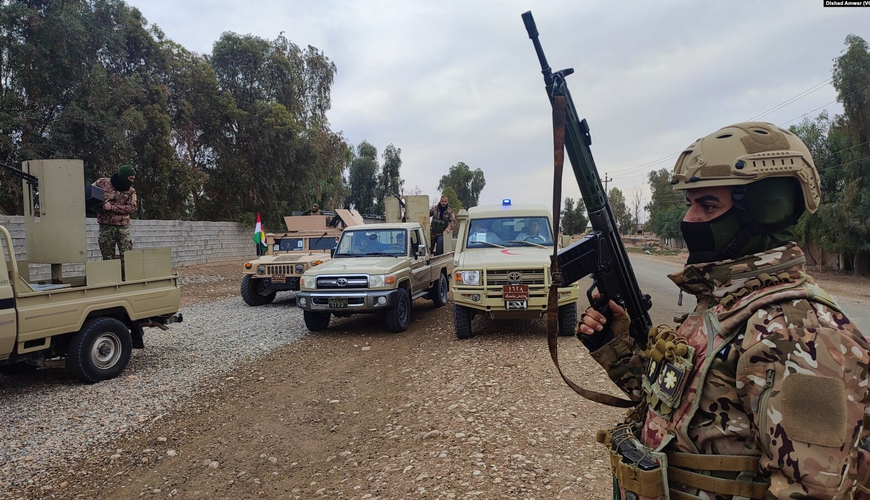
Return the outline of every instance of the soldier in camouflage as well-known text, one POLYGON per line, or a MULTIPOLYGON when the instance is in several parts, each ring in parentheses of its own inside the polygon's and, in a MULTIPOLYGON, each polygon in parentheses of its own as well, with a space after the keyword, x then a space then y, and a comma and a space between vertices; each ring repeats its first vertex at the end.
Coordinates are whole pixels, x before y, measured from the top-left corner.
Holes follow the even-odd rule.
POLYGON ((870 349, 867 339, 805 271, 805 256, 793 241, 791 227, 804 211, 816 212, 820 199, 818 175, 807 147, 790 132, 766 122, 734 124, 696 141, 678 158, 672 181, 676 189, 686 192, 689 208, 681 227, 690 253, 686 268, 670 276, 681 290, 697 297, 697 306, 675 330, 664 324, 650 330, 647 350, 640 351, 628 334, 629 315, 611 300, 612 322, 593 309, 586 310, 576 331, 597 362, 630 398, 639 403, 624 424, 599 434, 599 440, 610 448, 615 499, 870 499, 867 443, 870 349))
POLYGON ((135 169, 129 165, 124 165, 110 178, 102 177, 92 184, 103 190, 103 203, 102 210, 97 217, 99 225, 99 245, 103 260, 112 260, 120 257, 122 270, 124 265, 124 253, 132 248, 133 244, 130 232, 130 215, 137 210, 137 199, 136 192, 132 185, 135 179, 135 169), (119 252, 117 257, 115 250, 116 244, 119 252))
POLYGON ((430 217, 432 217, 430 228, 430 234, 431 250, 434 254, 436 247, 438 238, 445 232, 452 232, 454 228, 456 220, 453 210, 448 205, 449 201, 447 196, 441 195, 440 202, 430 207, 430 217))

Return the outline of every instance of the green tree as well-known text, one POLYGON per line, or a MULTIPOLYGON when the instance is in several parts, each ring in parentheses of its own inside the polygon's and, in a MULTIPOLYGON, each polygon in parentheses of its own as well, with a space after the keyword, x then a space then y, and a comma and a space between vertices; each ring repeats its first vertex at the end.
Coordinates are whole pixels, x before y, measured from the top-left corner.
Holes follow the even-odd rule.
POLYGON ((390 196, 397 195, 401 195, 403 191, 404 181, 400 175, 400 168, 402 163, 401 156, 401 149, 397 148, 391 142, 384 150, 382 156, 384 162, 378 179, 379 185, 376 213, 384 213, 384 198, 390 196))
POLYGON ((564 207, 561 216, 561 227, 564 234, 569 235, 584 234, 588 222, 588 218, 586 213, 585 204, 582 198, 578 199, 575 205, 574 198, 566 197, 564 201, 564 207))
POLYGON ((486 183, 484 173, 479 168, 472 171, 469 166, 463 162, 460 162, 450 167, 448 174, 442 176, 439 182, 438 189, 442 191, 448 187, 452 187, 456 193, 459 201, 466 207, 473 207, 478 205, 479 196, 486 183))
POLYGON ((377 212, 377 200, 379 192, 377 149, 367 141, 363 141, 358 146, 356 155, 350 165, 348 182, 349 186, 348 202, 362 214, 373 214, 377 212))
POLYGON ((626 204, 625 196, 623 194, 618 188, 614 187, 608 192, 608 197, 614 217, 617 223, 619 230, 622 234, 626 234, 631 229, 633 217, 626 204))
POLYGON ((669 170, 664 168, 648 173, 648 182, 650 187, 651 197, 650 201, 645 207, 649 214, 649 219, 647 223, 647 231, 664 238, 671 238, 680 236, 679 219, 674 226, 676 214, 680 211, 684 215, 686 211, 685 206, 685 199, 683 195, 674 191, 670 179, 671 174, 669 170))
POLYGON ((461 210, 466 208, 461 201, 455 191, 451 186, 448 186, 442 190, 440 195, 438 195, 434 200, 431 200, 433 204, 440 202, 441 195, 447 196, 448 200, 448 205, 454 212, 455 215, 461 210))

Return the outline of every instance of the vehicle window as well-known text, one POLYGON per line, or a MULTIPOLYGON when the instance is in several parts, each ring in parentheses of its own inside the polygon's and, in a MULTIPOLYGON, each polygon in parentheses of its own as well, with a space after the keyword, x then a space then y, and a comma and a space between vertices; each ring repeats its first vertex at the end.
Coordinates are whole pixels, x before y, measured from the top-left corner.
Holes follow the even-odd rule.
POLYGON ((339 257, 346 256, 407 255, 406 229, 376 229, 369 230, 344 231, 338 245, 335 255, 339 257))
POLYGON ((336 238, 333 236, 323 236, 321 237, 311 237, 308 244, 310 250, 328 250, 334 248, 336 245, 336 238))
POLYGON ((536 246, 536 245, 553 246, 552 232, 547 217, 537 216, 535 217, 518 217, 482 218, 470 220, 466 244, 466 248, 485 248, 497 245, 505 247, 536 246))
POLYGON ((304 250, 304 238, 283 238, 275 242, 279 245, 278 251, 300 251, 304 250))

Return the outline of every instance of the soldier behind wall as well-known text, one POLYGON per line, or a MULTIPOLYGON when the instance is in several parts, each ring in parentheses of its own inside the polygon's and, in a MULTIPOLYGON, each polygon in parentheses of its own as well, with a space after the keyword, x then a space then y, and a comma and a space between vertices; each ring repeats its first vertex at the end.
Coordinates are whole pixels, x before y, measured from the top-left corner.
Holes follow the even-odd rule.
POLYGON ((434 254, 437 247, 438 238, 442 236, 445 231, 452 233, 456 221, 455 216, 452 210, 448 205, 449 200, 446 195, 441 195, 440 202, 432 206, 429 214, 432 219, 430 225, 430 241, 431 246, 430 251, 434 254))
POLYGON ((133 243, 130 230, 130 215, 137 210, 137 200, 136 191, 132 186, 135 179, 135 169, 130 165, 124 165, 119 168, 118 172, 109 177, 99 178, 93 185, 103 190, 103 200, 102 211, 96 216, 99 224, 99 245, 103 260, 111 260, 120 258, 123 277, 124 261, 124 253, 133 248, 133 243), (114 251, 117 245, 118 254, 114 251))

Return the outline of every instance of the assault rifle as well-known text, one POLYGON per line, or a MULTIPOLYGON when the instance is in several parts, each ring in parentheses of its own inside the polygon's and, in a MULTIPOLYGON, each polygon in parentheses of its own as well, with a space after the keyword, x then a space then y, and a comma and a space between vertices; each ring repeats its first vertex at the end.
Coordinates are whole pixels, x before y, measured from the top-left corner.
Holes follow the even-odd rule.
MULTIPOLYGON (((580 121, 564 78, 575 71, 569 68, 553 72, 549 66, 538 38, 538 32, 530 11, 521 15, 540 62, 548 96, 555 113, 564 118, 564 147, 567 152, 586 207, 593 230, 590 234, 572 245, 559 251, 557 257, 563 287, 591 275, 593 281, 586 293, 590 305, 607 317, 609 322, 613 318, 607 302, 611 299, 625 308, 631 319, 630 334, 642 349, 646 346, 648 332, 652 325, 648 312, 652 305, 650 296, 641 292, 624 246, 617 229, 617 225, 597 171, 590 148, 591 142, 589 127, 585 119, 580 121), (597 291, 600 296, 597 301, 593 294, 597 291), (564 110, 555 108, 564 105, 564 110)), ((561 182, 561 165, 557 165, 557 181, 561 182)), ((560 200, 556 199, 553 206, 558 208, 560 200)), ((558 214, 554 212, 554 219, 558 220, 558 214)), ((561 151, 557 151, 557 162, 561 151)))

